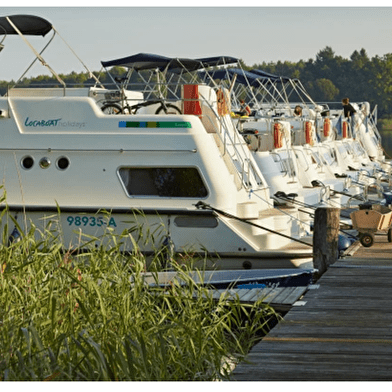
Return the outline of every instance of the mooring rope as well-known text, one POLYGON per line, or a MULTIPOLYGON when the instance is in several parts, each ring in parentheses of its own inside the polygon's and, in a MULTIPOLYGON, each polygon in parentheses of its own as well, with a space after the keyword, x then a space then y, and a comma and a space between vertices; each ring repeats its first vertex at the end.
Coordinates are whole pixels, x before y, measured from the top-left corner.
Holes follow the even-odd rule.
POLYGON ((195 206, 199 209, 208 209, 226 217, 230 218, 249 224, 253 226, 267 231, 272 233, 286 238, 300 243, 308 246, 312 247, 313 245, 300 240, 282 233, 276 231, 265 227, 254 223, 242 218, 240 218, 236 216, 215 208, 201 201, 199 201, 195 206))

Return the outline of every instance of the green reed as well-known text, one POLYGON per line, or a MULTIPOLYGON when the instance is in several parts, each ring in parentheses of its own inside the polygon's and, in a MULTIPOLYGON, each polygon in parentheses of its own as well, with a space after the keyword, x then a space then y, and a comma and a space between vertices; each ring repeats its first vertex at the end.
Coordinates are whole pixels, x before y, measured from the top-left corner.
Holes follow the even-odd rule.
POLYGON ((16 242, 9 244, 4 237, 0 250, 0 380, 56 380, 126 380, 130 381, 157 380, 217 380, 230 378, 229 363, 242 360, 253 344, 268 328, 268 322, 277 316, 272 308, 259 302, 252 305, 241 304, 239 300, 229 301, 224 298, 214 300, 208 288, 195 283, 189 276, 189 268, 183 265, 179 266, 174 259, 170 260, 171 268, 178 272, 179 279, 174 279, 169 286, 147 285, 145 281, 146 259, 136 246, 131 255, 120 252, 124 239, 129 239, 129 232, 117 237, 109 231, 101 246, 93 246, 99 239, 91 239, 91 244, 83 243, 84 252, 78 252, 79 248, 64 250, 55 232, 46 229, 37 234, 37 228, 31 225, 31 229, 16 242))

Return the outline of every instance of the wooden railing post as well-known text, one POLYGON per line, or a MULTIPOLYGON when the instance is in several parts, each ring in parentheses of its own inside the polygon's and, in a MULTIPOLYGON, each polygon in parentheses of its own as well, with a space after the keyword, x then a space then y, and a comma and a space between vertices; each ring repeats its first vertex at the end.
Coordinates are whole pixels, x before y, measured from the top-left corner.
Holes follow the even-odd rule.
POLYGON ((327 270, 329 265, 333 264, 337 260, 338 254, 338 239, 340 223, 340 208, 317 208, 315 212, 314 225, 313 242, 314 268, 318 268, 320 276, 327 270))

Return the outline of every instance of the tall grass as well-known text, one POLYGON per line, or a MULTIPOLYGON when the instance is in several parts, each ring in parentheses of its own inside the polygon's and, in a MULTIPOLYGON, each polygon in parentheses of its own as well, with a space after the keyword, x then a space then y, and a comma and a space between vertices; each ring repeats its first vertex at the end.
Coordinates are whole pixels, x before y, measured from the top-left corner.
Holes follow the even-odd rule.
POLYGON ((268 322, 276 317, 274 310, 265 304, 244 305, 238 301, 214 300, 208 288, 194 283, 183 266, 179 267, 173 259, 170 264, 178 273, 179 279, 172 282, 169 287, 152 286, 145 283, 146 260, 138 250, 129 255, 120 252, 122 237, 107 233, 112 237, 107 246, 91 247, 89 252, 65 251, 54 233, 45 229, 37 240, 37 230, 33 225, 30 231, 22 236, 19 241, 8 244, 4 237, 0 250, 0 380, 56 380, 127 380, 131 381, 186 380, 209 380, 230 379, 229 363, 240 361, 268 326, 268 322))

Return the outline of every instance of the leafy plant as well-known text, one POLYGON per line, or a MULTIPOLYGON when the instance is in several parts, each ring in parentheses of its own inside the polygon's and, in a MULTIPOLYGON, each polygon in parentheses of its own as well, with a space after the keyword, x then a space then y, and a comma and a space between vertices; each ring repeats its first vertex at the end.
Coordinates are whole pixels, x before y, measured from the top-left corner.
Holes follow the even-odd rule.
POLYGON ((121 253, 121 244, 130 233, 117 236, 108 231, 103 239, 92 238, 73 249, 64 249, 56 233, 49 226, 40 232, 31 224, 31 229, 9 244, 6 240, 0 247, 1 272, 0 281, 0 380, 64 380, 135 380, 206 380, 229 379, 232 364, 242 360, 253 344, 268 328, 269 321, 277 317, 273 309, 259 302, 252 305, 241 304, 239 300, 230 301, 223 296, 216 301, 209 287, 194 282, 190 276, 190 269, 170 258, 170 266, 177 276, 168 284, 159 286, 158 273, 152 270, 153 284, 147 284, 146 259, 136 246, 132 254, 121 253), (102 246, 95 246, 98 240, 102 246))

